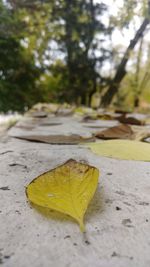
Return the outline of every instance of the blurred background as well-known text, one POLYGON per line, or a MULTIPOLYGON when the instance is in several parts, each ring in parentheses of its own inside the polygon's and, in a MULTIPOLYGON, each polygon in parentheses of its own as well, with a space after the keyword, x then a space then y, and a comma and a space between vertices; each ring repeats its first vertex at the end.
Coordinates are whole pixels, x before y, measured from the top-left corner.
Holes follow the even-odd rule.
POLYGON ((65 103, 80 105, 107 107, 111 105, 116 108, 135 109, 133 108, 145 109, 149 109, 150 105, 150 1, 146 0, 107 0, 103 1, 97 0, 0 0, 0 112, 10 112, 17 111, 21 113, 25 111, 38 102, 65 103), (96 104, 93 99, 98 100, 96 104))

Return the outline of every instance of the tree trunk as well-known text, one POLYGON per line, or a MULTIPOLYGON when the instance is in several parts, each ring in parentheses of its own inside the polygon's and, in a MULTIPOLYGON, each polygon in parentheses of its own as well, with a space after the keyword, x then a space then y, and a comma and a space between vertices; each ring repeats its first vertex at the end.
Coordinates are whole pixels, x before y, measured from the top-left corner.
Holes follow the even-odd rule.
POLYGON ((148 51, 147 59, 146 70, 144 76, 139 87, 138 95, 140 96, 142 92, 146 87, 148 84, 150 80, 150 46, 149 44, 148 51))
MULTIPOLYGON (((126 66, 128 61, 130 57, 130 53, 131 53, 141 37, 142 37, 145 30, 150 21, 149 18, 150 17, 146 17, 136 33, 134 38, 130 41, 130 43, 118 67, 114 78, 112 81, 110 86, 107 91, 102 98, 102 106, 104 107, 110 104, 115 94, 118 92, 120 84, 126 74, 126 66)), ((149 7, 150 5, 150 0, 149 2, 149 7)))
POLYGON ((137 58, 136 71, 135 75, 134 88, 134 107, 138 107, 139 105, 140 98, 139 89, 140 86, 139 85, 140 74, 141 64, 142 55, 143 43, 143 37, 142 37, 140 42, 138 54, 137 58))

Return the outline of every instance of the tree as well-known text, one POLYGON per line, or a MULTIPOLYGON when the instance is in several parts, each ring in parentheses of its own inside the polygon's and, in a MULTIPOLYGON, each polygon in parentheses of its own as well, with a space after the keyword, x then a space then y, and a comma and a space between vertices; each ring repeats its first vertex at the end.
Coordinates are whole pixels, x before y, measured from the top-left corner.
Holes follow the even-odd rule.
POLYGON ((111 102, 115 94, 118 92, 120 84, 126 74, 126 66, 128 61, 130 57, 131 52, 135 47, 138 42, 142 37, 145 31, 147 26, 150 22, 150 1, 148 1, 147 6, 148 4, 147 12, 145 18, 136 33, 134 37, 130 42, 129 46, 128 46, 120 63, 118 67, 115 75, 112 81, 111 82, 110 86, 107 91, 104 95, 102 99, 102 105, 105 106, 109 105, 111 102))
POLYGON ((28 42, 28 49, 32 50, 36 56, 36 60, 44 70, 48 70, 53 75, 55 72, 55 68, 61 73, 62 83, 67 87, 61 89, 62 91, 61 96, 64 100, 76 102, 87 103, 92 93, 96 91, 97 83, 97 77, 101 78, 96 69, 98 62, 101 67, 105 59, 109 57, 109 52, 101 47, 101 43, 104 38, 103 35, 109 32, 99 18, 106 9, 105 4, 95 4, 93 0, 80 0, 76 1, 72 0, 60 0, 56 1, 52 0, 45 0, 41 1, 37 0, 33 1, 25 0, 21 1, 17 0, 7 0, 10 4, 13 11, 16 12, 28 12, 22 16, 24 16, 24 20, 29 19, 25 23, 25 27, 23 27, 23 32, 24 36, 27 36, 28 42), (54 44, 57 48, 57 54, 63 55, 63 65, 62 70, 59 65, 57 68, 55 60, 51 58, 51 50, 54 51, 54 44), (96 56, 96 51, 101 50, 101 56, 96 56), (49 61, 49 65, 44 64, 49 61), (66 81, 63 81, 63 76, 66 81))
MULTIPOLYGON (((83 104, 87 103, 87 99, 96 89, 97 77, 99 77, 96 67, 97 61, 100 61, 102 65, 104 61, 107 56, 107 51, 101 51, 102 55, 99 57, 96 56, 96 51, 98 47, 98 41, 95 40, 96 35, 105 34, 107 30, 103 24, 99 19, 106 7, 104 4, 95 4, 93 0, 88 1, 86 0, 79 1, 69 0, 64 1, 58 0, 60 1, 52 1, 52 13, 53 15, 51 19, 55 29, 59 26, 59 32, 54 30, 54 39, 58 44, 61 50, 66 55, 65 59, 66 63, 66 70, 68 77, 68 88, 66 88, 66 93, 64 94, 64 98, 69 101, 73 101, 77 102, 80 100, 83 104)), ((65 76, 66 79, 66 73, 65 76)))
POLYGON ((27 53, 25 49, 21 46, 22 32, 20 29, 23 25, 21 21, 18 20, 18 18, 12 9, 11 9, 0 0, 0 60, 0 111, 16 110, 23 111, 25 107, 31 107, 33 104, 42 99, 42 93, 36 84, 36 80, 40 77, 40 70, 35 65, 35 61, 33 55, 27 53))

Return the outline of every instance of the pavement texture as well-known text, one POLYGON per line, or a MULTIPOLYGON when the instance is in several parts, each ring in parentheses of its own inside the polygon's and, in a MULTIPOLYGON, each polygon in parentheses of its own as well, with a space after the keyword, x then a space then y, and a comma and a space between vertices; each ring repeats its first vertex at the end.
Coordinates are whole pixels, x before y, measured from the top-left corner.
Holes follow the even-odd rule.
POLYGON ((118 124, 116 121, 103 121, 99 120, 88 122, 82 122, 81 117, 71 116, 50 116, 46 118, 35 118, 25 117, 13 127, 1 138, 0 145, 0 265, 7 267, 78 267, 150 267, 150 162, 129 161, 112 159, 95 155, 91 151, 80 144, 75 145, 55 144, 51 144, 32 142, 15 138, 17 136, 36 134, 41 135, 63 135, 78 134, 88 138, 99 126, 102 129, 118 124), (48 211, 44 212, 33 208, 27 200, 25 193, 25 187, 37 176, 63 163, 69 159, 73 159, 86 162, 98 168, 101 174, 99 180, 98 188, 85 216, 86 233, 81 233, 79 227, 73 219, 56 212, 48 211))

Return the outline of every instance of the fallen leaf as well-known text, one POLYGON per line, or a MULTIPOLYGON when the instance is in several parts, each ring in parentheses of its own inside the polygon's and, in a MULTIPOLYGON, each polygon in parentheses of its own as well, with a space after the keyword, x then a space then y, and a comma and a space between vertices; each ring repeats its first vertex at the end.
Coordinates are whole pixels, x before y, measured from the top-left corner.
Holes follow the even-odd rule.
POLYGON ((56 113, 60 105, 61 104, 51 103, 38 103, 34 105, 29 111, 30 112, 37 112, 35 111, 40 112, 52 113, 54 114, 56 113))
POLYGON ((125 140, 108 140, 110 141, 106 141, 94 143, 90 143, 85 146, 89 147, 95 153, 101 156, 114 158, 121 159, 131 160, 144 161, 150 161, 150 144, 142 142, 137 141, 125 140))
POLYGON ((48 116, 46 112, 38 111, 34 112, 29 112, 28 115, 33 117, 36 118, 44 118, 48 116))
POLYGON ((113 115, 107 114, 98 114, 97 117, 98 115, 98 119, 103 120, 116 120, 116 117, 114 113, 113 115))
POLYGON ((96 114, 91 114, 83 117, 83 122, 86 122, 96 120, 116 120, 117 117, 115 115, 105 114, 98 114, 94 113, 96 114))
POLYGON ((74 112, 76 112, 74 113, 82 116, 87 115, 92 115, 97 113, 91 108, 83 106, 78 106, 80 107, 75 108, 74 112))
POLYGON ((115 126, 105 130, 95 133, 95 137, 102 139, 107 139, 105 140, 112 139, 126 139, 140 141, 144 140, 148 137, 150 136, 150 131, 145 128, 146 127, 138 126, 132 126, 125 124, 120 124, 122 125, 115 126))
POLYGON ((143 125, 146 123, 142 120, 140 120, 134 117, 129 116, 131 117, 126 117, 126 114, 122 114, 121 116, 115 118, 121 123, 128 124, 139 125, 143 125))
POLYGON ((14 126, 16 127, 14 128, 18 128, 28 130, 33 130, 34 128, 34 126, 30 125, 25 125, 21 124, 23 125, 19 124, 14 126))
POLYGON ((118 114, 126 114, 131 113, 131 110, 128 110, 124 109, 126 110, 122 109, 115 109, 114 112, 118 114))
POLYGON ((19 139, 20 139, 29 141, 45 143, 54 144, 76 144, 84 142, 90 142, 95 140, 95 138, 93 137, 83 137, 79 135, 73 134, 75 135, 66 136, 68 135, 28 135, 12 136, 19 139))
POLYGON ((45 122, 38 125, 43 126, 58 126, 63 124, 61 123, 57 122, 59 123, 55 122, 57 123, 53 122, 45 122))
POLYGON ((36 178, 27 186, 26 190, 26 194, 30 202, 42 207, 49 208, 63 213, 69 215, 75 219, 79 223, 81 231, 84 231, 84 226, 83 219, 89 203, 91 200, 96 190, 98 182, 99 172, 97 168, 76 161, 71 159, 62 165, 41 175, 36 178))
POLYGON ((87 122, 91 121, 96 120, 98 119, 96 114, 92 115, 94 114, 90 115, 85 115, 82 120, 81 122, 87 122))
POLYGON ((74 107, 67 108, 63 108, 63 106, 61 109, 61 107, 57 110, 56 115, 57 116, 61 116, 65 117, 70 116, 74 114, 74 107))
POLYGON ((124 124, 120 124, 122 125, 115 126, 105 130, 97 132, 96 134, 95 132, 95 136, 98 138, 105 139, 132 139, 134 132, 133 134, 132 128, 128 125, 124 124))

